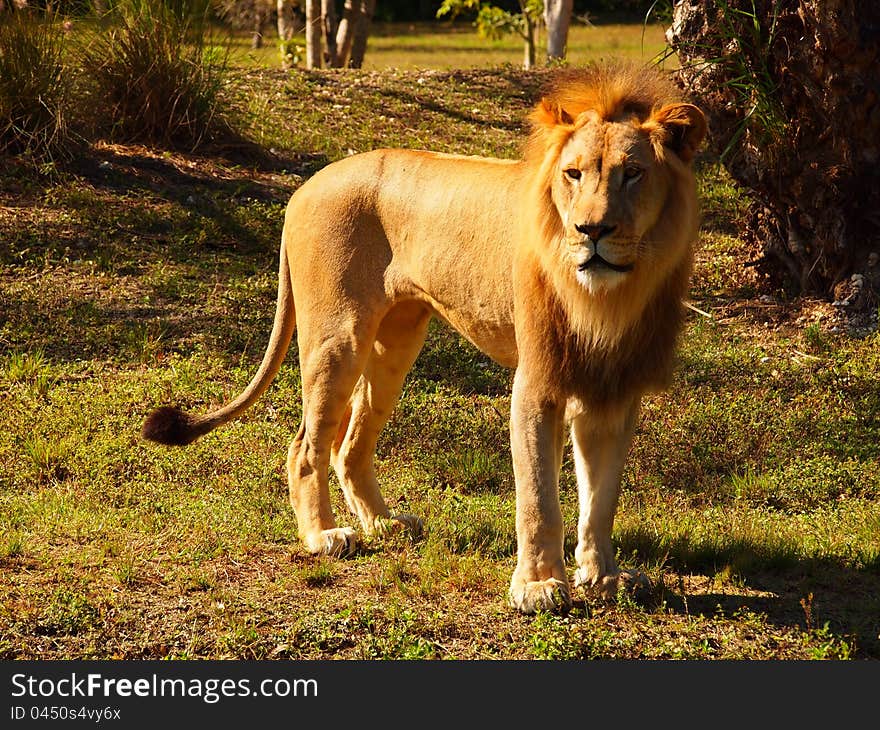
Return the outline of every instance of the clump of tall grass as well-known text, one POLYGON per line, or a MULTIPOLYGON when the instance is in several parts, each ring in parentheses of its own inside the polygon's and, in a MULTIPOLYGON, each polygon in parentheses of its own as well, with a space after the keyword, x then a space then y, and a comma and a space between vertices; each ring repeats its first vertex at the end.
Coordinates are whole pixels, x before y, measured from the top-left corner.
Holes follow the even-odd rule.
POLYGON ((205 143, 233 137, 220 95, 227 68, 227 51, 213 44, 206 9, 198 7, 199 3, 169 3, 162 0, 122 0, 115 8, 104 31, 96 33, 82 49, 82 61, 85 71, 94 83, 100 109, 111 138, 118 141, 151 143, 173 148, 194 149, 205 143))
POLYGON ((70 157, 76 141, 70 118, 73 80, 64 63, 65 29, 52 14, 20 10, 0 13, 0 154, 25 154, 40 164, 70 157))

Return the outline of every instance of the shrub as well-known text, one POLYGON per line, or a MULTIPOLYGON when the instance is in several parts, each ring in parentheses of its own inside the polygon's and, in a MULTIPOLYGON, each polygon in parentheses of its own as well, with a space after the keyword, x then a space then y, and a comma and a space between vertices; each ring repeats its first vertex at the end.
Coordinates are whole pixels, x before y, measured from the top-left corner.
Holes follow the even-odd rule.
POLYGON ((38 162, 47 162, 70 157, 76 141, 70 122, 72 78, 64 66, 65 30, 53 15, 45 15, 24 11, 0 12, 0 154, 26 154, 38 162))
POLYGON ((231 128, 221 109, 220 93, 227 68, 227 50, 212 44, 206 14, 183 2, 176 7, 160 0, 124 0, 116 8, 115 15, 108 29, 95 35, 81 51, 85 71, 94 81, 100 109, 111 138, 119 141, 153 143, 168 147, 194 149, 207 142, 232 136, 231 128))

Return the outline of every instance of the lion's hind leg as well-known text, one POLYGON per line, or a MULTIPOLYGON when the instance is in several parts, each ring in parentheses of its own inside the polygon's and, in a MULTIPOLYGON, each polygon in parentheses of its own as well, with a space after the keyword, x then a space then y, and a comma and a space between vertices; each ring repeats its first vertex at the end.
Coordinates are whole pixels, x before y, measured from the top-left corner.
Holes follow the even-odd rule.
POLYGON ((405 378, 422 347, 431 313, 422 303, 406 302, 397 305, 384 318, 379 328, 365 368, 353 392, 346 418, 342 422, 333 447, 332 462, 340 482, 349 509, 356 515, 366 534, 394 532, 404 528, 416 533, 421 532, 421 520, 411 515, 392 515, 383 498, 375 471, 375 451, 380 432, 387 422, 400 395, 405 378))
POLYGON ((351 527, 337 527, 331 505, 329 491, 329 470, 332 447, 355 386, 369 359, 380 315, 372 319, 362 317, 301 327, 299 337, 303 395, 303 421, 289 448, 287 463, 290 502, 296 515, 299 535, 311 553, 339 556, 353 553, 358 544, 357 533, 351 527))

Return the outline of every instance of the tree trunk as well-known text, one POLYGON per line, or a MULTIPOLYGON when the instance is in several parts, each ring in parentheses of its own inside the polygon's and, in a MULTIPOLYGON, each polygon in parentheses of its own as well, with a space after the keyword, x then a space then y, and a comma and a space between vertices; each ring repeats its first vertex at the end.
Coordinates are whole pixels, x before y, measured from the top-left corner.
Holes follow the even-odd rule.
POLYGON ((536 61, 535 22, 527 10, 524 3, 520 2, 524 26, 524 45, 523 70, 531 70, 535 65, 536 61))
POLYGON ((262 48, 263 44, 263 31, 265 23, 263 5, 259 2, 254 2, 254 26, 252 32, 251 48, 256 49, 262 48))
POLYGON ((366 50, 370 24, 374 13, 376 0, 361 0, 360 5, 360 11, 357 16, 353 31, 352 38, 350 55, 347 64, 349 68, 361 68, 366 50))
POLYGON ((305 0, 306 26, 305 30, 306 40, 306 61, 308 69, 322 68, 321 46, 322 25, 321 20, 321 9, 320 0, 305 0))
POLYGON ((335 4, 333 0, 321 0, 321 12, 322 30, 325 48, 324 55, 325 66, 330 67, 337 67, 336 25, 337 27, 335 4))
POLYGON ((343 13, 337 29, 336 40, 336 67, 342 67, 347 63, 351 48, 356 16, 360 13, 360 9, 361 5, 360 0, 345 0, 343 8, 343 13))
POLYGON ((573 0, 544 0, 544 20, 547 30, 547 59, 551 61, 564 59, 566 55, 568 33, 573 7, 573 0))
POLYGON ((853 326, 876 327, 880 271, 880 73, 880 1, 864 0, 729 0, 726 14, 714 0, 686 0, 676 3, 667 38, 681 62, 680 78, 709 118, 710 144, 734 179, 750 190, 753 201, 743 226, 744 237, 755 248, 757 269, 775 286, 783 286, 794 293, 819 293, 833 299, 853 326))
POLYGON ((298 31, 295 9, 296 3, 292 0, 277 0, 277 27, 279 38, 282 42, 290 41, 298 31))

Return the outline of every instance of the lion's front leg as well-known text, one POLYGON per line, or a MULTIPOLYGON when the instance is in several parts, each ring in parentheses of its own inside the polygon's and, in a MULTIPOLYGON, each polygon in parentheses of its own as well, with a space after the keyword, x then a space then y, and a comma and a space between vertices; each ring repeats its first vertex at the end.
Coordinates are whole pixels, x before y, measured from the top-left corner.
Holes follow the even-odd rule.
POLYGON ((543 610, 564 611, 571 607, 571 595, 564 564, 562 519, 558 496, 558 481, 564 435, 564 409, 532 393, 522 372, 518 370, 514 380, 511 414, 511 441, 516 491, 517 564, 510 586, 509 599, 512 606, 525 614, 543 610))
POLYGON ((631 444, 639 405, 637 398, 633 403, 611 414, 582 413, 572 420, 571 431, 579 497, 578 541, 575 554, 577 566, 575 577, 575 586, 583 586, 607 599, 613 599, 621 587, 634 587, 642 584, 647 580, 642 574, 619 571, 611 539, 624 463, 631 444))

